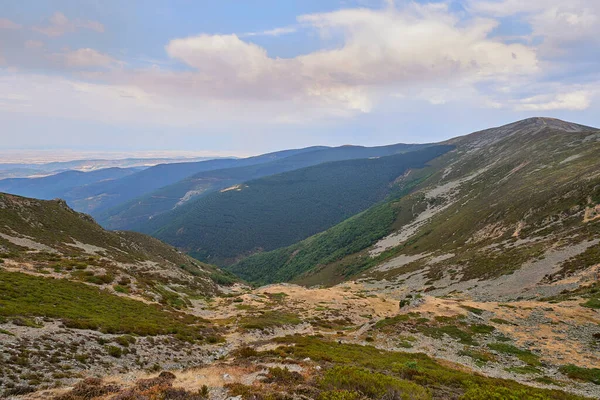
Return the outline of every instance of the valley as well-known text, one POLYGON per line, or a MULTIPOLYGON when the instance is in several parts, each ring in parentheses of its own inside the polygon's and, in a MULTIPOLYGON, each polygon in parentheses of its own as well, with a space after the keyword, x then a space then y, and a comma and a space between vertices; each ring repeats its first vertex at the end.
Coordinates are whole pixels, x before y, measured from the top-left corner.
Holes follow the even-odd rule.
MULTIPOLYGON (((205 161, 192 165, 171 165, 129 174, 109 180, 122 206, 105 221, 132 226, 143 233, 105 229, 90 216, 73 210, 65 200, 45 200, 0 193, 0 396, 18 399, 309 399, 332 400, 387 399, 579 399, 600 397, 600 130, 550 118, 533 118, 425 146, 399 145, 376 148, 307 148, 246 159, 205 161), (244 164, 219 168, 224 163, 244 164)), ((27 190, 65 190, 47 181, 27 181, 27 190)), ((82 177, 82 185, 68 188, 70 194, 108 183, 82 177)), ((99 208, 111 211, 112 200, 99 208)))

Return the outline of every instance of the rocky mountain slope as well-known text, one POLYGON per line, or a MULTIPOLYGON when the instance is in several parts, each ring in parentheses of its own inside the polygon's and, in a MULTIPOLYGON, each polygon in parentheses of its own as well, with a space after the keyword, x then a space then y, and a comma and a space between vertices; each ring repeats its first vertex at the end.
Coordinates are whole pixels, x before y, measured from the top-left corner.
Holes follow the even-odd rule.
POLYGON ((506 279, 509 275, 533 264, 528 273, 528 280, 516 279, 528 286, 544 281, 555 287, 554 281, 585 269, 597 263, 599 186, 600 182, 600 160, 597 156, 600 146, 600 132, 595 129, 555 120, 536 118, 447 141, 457 149, 440 157, 424 169, 415 169, 401 179, 407 187, 414 187, 409 195, 397 197, 314 237, 285 249, 253 256, 229 269, 247 279, 260 281, 297 279, 307 284, 334 283, 361 274, 366 278, 402 282, 411 276, 419 289, 450 291, 470 288, 477 280, 506 279), (545 262, 533 263, 539 258, 549 259, 545 262), (568 266, 567 260, 580 266, 568 266), (287 271, 283 276, 277 271, 287 271))

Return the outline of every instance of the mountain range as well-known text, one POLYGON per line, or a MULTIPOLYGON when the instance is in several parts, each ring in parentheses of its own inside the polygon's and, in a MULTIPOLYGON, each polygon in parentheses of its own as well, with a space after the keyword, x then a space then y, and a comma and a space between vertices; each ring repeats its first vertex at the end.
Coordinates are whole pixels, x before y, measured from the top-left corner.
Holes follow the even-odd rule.
POLYGON ((113 168, 86 173, 69 171, 43 178, 0 180, 0 189, 30 196, 0 193, 0 395, 28 398, 89 399, 169 398, 204 399, 228 396, 246 398, 305 398, 347 400, 394 398, 429 399, 579 399, 600 397, 600 159, 600 129, 549 118, 532 118, 436 143, 416 145, 316 147, 278 152, 244 159, 224 159, 154 166, 141 171, 113 168))

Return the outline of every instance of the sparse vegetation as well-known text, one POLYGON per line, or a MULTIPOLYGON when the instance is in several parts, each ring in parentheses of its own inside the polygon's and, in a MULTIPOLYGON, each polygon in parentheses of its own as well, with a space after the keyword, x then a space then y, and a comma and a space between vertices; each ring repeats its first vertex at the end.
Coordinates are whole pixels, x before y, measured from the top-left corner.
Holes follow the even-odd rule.
POLYGON ((331 391, 343 390, 339 397, 343 399, 353 399, 351 392, 375 397, 390 393, 387 388, 396 387, 400 396, 404 393, 414 395, 418 398, 452 398, 484 400, 497 398, 502 399, 580 399, 580 397, 555 390, 539 389, 522 385, 513 381, 489 378, 450 368, 440 364, 423 354, 412 354, 382 351, 371 346, 363 346, 348 344, 340 344, 315 337, 296 336, 277 339, 283 345, 293 345, 281 348, 277 351, 261 353, 262 358, 273 354, 300 359, 307 357, 313 360, 323 362, 332 367, 324 373, 320 388, 326 390, 326 398, 338 399, 331 391))
POLYGON ((328 370, 318 383, 320 387, 330 393, 336 390, 341 390, 345 392, 356 393, 371 399, 380 399, 387 395, 398 399, 407 400, 426 400, 431 399, 431 395, 427 389, 415 383, 387 375, 351 366, 339 366, 328 370))
POLYGON ((523 350, 513 345, 505 343, 492 343, 487 345, 490 349, 498 352, 503 354, 507 354, 515 356, 522 361, 530 366, 539 366, 540 364, 539 357, 527 350, 523 350))
POLYGON ((239 326, 246 330, 265 330, 288 325, 299 325, 302 321, 296 315, 288 312, 278 311, 265 311, 264 312, 246 316, 241 319, 239 326))

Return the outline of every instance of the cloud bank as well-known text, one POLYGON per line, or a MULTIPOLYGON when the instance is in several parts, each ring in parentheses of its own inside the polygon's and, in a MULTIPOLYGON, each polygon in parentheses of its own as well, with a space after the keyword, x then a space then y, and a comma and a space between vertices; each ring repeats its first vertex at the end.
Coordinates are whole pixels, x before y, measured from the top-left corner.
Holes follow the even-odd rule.
POLYGON ((504 109, 519 112, 538 112, 558 110, 585 110, 592 106, 600 88, 599 61, 589 55, 600 50, 600 2, 593 0, 560 1, 556 0, 464 0, 462 10, 457 11, 444 2, 395 4, 389 1, 380 8, 351 8, 328 12, 299 15, 294 26, 274 28, 260 32, 215 34, 203 32, 187 37, 173 38, 163 45, 168 62, 141 67, 119 53, 110 53, 92 47, 49 49, 45 41, 81 31, 97 34, 106 33, 105 25, 93 20, 70 18, 58 11, 41 24, 28 27, 4 18, 0 18, 0 33, 27 29, 39 36, 26 39, 20 46, 27 55, 29 65, 12 58, 0 47, 0 94, 0 111, 137 124, 157 124, 176 127, 233 121, 262 124, 302 124, 351 118, 391 107, 403 107, 411 101, 437 106, 459 103, 482 109, 504 109), (289 57, 279 57, 257 43, 261 36, 283 41, 299 35, 316 35, 322 45, 318 49, 289 57), (506 37, 503 23, 507 18, 525 24, 529 30, 514 37, 506 37), (575 75, 571 73, 575 65, 588 67, 575 75), (52 74, 40 73, 41 66, 56 72, 52 74))

